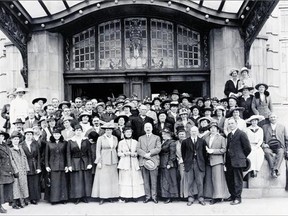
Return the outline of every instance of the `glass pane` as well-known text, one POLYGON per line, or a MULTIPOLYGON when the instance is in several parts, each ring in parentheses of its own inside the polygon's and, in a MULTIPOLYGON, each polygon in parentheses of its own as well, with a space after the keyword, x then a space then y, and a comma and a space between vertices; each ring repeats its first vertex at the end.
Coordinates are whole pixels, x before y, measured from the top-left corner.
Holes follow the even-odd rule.
POLYGON ((73 59, 73 63, 74 69, 79 69, 84 70, 95 69, 95 44, 95 40, 94 36, 95 30, 94 28, 90 28, 77 34, 73 36, 73 59))
POLYGON ((121 29, 120 20, 114 20, 107 22, 103 23, 98 26, 99 30, 98 41, 99 39, 99 68, 102 69, 118 69, 122 67, 121 44, 121 29))
POLYGON ((197 32, 187 28, 183 26, 178 25, 177 30, 177 35, 178 41, 177 39, 178 53, 178 67, 181 68, 189 68, 200 67, 200 55, 201 57, 200 50, 200 34, 197 32))
POLYGON ((152 68, 156 69, 167 68, 173 68, 174 66, 174 55, 173 28, 173 24, 169 22, 162 20, 155 19, 151 19, 151 45, 152 43, 151 50, 151 64, 152 68))
POLYGON ((125 19, 125 64, 127 68, 134 69, 147 68, 147 61, 148 57, 147 50, 147 19, 145 18, 127 18, 129 19, 125 19))

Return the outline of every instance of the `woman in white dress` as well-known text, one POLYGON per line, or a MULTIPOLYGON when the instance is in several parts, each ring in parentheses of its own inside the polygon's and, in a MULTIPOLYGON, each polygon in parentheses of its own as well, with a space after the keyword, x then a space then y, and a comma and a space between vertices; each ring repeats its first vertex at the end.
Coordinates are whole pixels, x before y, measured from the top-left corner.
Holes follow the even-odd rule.
POLYGON ((251 166, 249 170, 247 171, 250 172, 251 170, 251 177, 257 177, 257 174, 260 170, 264 160, 264 152, 261 146, 263 143, 264 136, 262 128, 258 126, 258 122, 264 120, 264 116, 258 115, 253 115, 248 119, 246 121, 247 123, 252 125, 245 130, 251 145, 252 150, 248 156, 251 162, 251 166))
POLYGON ((138 201, 135 199, 145 195, 144 188, 144 184, 139 164, 137 157, 137 141, 132 138, 132 131, 131 127, 124 127, 123 131, 124 133, 124 139, 119 142, 118 149, 118 155, 120 158, 118 166, 119 172, 119 193, 120 197, 124 198, 127 203, 130 197, 134 201, 138 201))

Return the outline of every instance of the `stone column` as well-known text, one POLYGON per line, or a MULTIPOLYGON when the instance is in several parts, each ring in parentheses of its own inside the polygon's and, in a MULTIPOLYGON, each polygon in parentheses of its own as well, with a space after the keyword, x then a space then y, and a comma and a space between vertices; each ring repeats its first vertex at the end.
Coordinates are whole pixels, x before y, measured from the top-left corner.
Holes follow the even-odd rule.
POLYGON ((61 34, 57 33, 52 33, 45 31, 33 33, 32 38, 28 44, 28 64, 29 76, 28 74, 29 99, 30 101, 34 98, 42 96, 47 98, 49 103, 53 97, 57 97, 60 101, 64 99, 64 89, 63 72, 64 68, 63 49, 63 38, 61 34))
POLYGON ((226 81, 230 78, 229 73, 232 68, 237 68, 239 69, 244 66, 244 44, 243 40, 240 35, 238 28, 228 27, 221 27, 223 28, 212 29, 209 36, 211 72, 210 80, 211 92, 211 96, 216 96, 219 98, 224 98, 224 86, 226 81))

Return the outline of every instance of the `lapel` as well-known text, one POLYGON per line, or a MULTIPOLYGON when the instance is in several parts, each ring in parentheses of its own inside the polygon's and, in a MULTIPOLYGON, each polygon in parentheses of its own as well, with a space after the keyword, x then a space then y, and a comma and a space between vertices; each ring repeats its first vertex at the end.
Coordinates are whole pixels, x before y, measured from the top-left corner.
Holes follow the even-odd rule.
MULTIPOLYGON (((216 145, 220 142, 218 142, 219 137, 218 133, 217 135, 215 135, 213 142, 212 140, 211 148, 214 148, 218 146, 216 145)), ((210 138, 209 137, 209 139, 210 139, 210 138)), ((209 143, 208 144, 209 146, 209 143)))
POLYGON ((26 142, 24 142, 22 146, 23 149, 25 153, 28 153, 26 154, 31 155, 32 153, 32 144, 31 142, 30 151, 29 149, 26 142))
POLYGON ((4 145, 6 144, 0 144, 0 151, 1 151, 7 154, 8 155, 9 155, 8 151, 6 150, 8 150, 6 146, 4 145))
POLYGON ((189 147, 191 150, 192 152, 194 149, 194 144, 192 140, 192 137, 191 137, 187 140, 189 140, 189 147))
POLYGON ((146 134, 146 138, 148 141, 148 146, 149 146, 154 143, 152 142, 154 139, 153 135, 152 133, 148 139, 146 134))

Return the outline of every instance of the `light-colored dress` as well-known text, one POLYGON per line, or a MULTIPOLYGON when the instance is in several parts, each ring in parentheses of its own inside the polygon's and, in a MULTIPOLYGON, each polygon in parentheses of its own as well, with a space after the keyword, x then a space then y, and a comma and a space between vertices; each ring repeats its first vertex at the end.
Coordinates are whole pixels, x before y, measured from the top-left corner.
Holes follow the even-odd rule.
POLYGON ((258 126, 256 127, 249 126, 245 131, 247 135, 251 145, 251 151, 247 158, 249 158, 251 162, 251 166, 249 170, 247 172, 251 171, 252 170, 258 171, 260 170, 264 160, 264 152, 261 146, 263 143, 264 134, 263 133, 263 129, 258 126))
POLYGON ((144 188, 144 184, 141 171, 139 166, 139 162, 137 158, 137 141, 133 139, 124 139, 119 142, 118 149, 118 155, 120 158, 118 166, 119 172, 119 193, 120 197, 127 198, 137 198, 145 195, 144 188), (136 154, 136 156, 125 155, 126 152, 129 152, 133 154, 136 154))
POLYGON ((92 191, 92 197, 105 199, 110 198, 119 197, 119 192, 118 169, 117 171, 118 156, 116 150, 117 144, 118 146, 118 141, 116 137, 112 135, 111 139, 104 134, 98 138, 96 146, 96 158, 95 163, 97 164, 96 171, 92 191), (101 162, 101 168, 97 165, 101 162))

